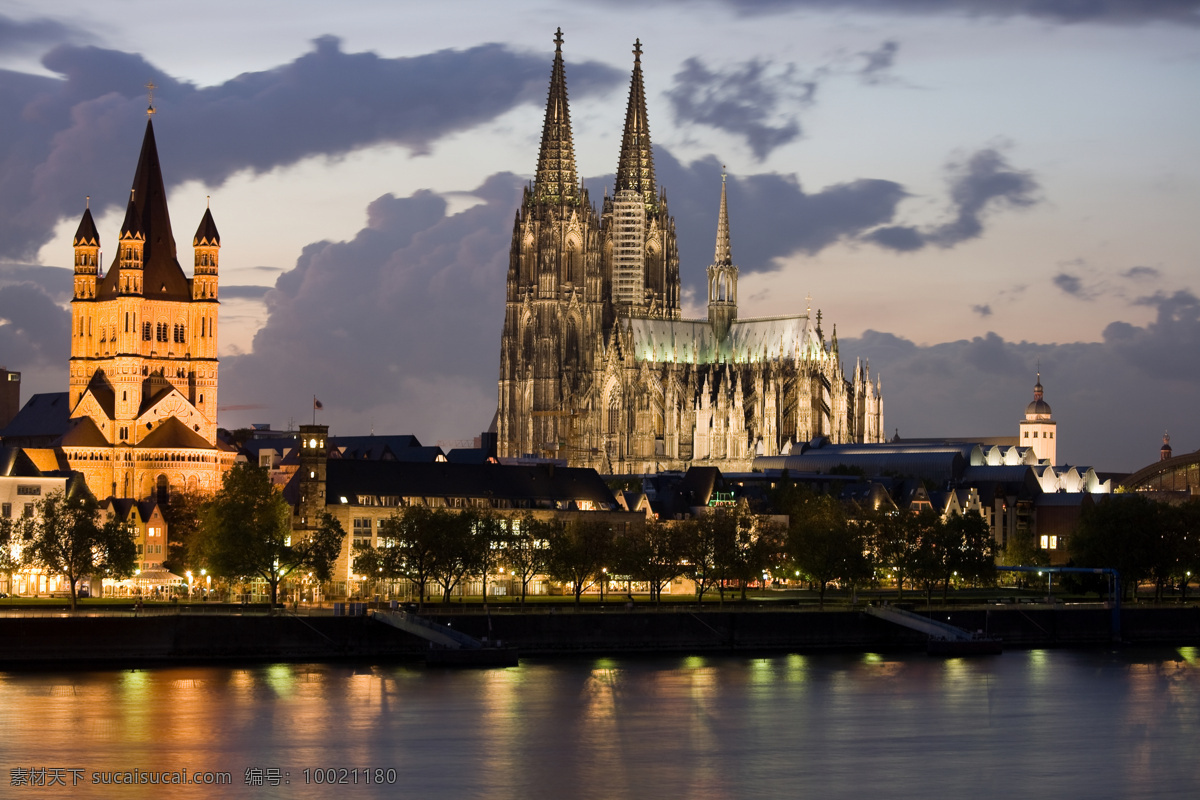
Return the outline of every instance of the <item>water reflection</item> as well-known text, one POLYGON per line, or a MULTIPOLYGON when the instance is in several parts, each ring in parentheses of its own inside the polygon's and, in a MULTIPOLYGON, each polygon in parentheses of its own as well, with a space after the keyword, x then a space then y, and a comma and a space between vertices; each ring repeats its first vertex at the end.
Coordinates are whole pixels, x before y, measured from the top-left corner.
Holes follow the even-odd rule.
MULTIPOLYGON (((1157 651, 1016 651, 997 658, 940 660, 918 655, 796 655, 765 659, 704 657, 550 662, 527 661, 520 668, 453 672, 405 666, 277 665, 240 669, 218 667, 79 673, 0 673, 0 747, 9 768, 63 767, 230 772, 234 785, 215 794, 211 787, 189 786, 171 795, 203 797, 329 797, 330 786, 304 783, 304 769, 394 769, 397 786, 352 785, 342 793, 357 797, 610 797, 649 796, 715 798, 763 795, 927 797, 932 789, 948 796, 1187 796, 1200 786, 1200 766, 1191 744, 1200 732, 1200 660, 1194 647, 1157 651), (273 769, 292 780, 286 787, 246 787, 246 769, 273 769)), ((122 794, 112 786, 76 788, 84 796, 162 797, 162 787, 130 787, 122 794)))

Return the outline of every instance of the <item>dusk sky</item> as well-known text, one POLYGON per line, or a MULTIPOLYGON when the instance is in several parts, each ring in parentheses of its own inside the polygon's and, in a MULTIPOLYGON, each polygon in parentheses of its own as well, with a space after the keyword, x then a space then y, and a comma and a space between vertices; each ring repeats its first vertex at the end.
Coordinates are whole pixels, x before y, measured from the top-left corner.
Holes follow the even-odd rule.
POLYGON ((23 394, 67 390, 71 239, 89 194, 107 260, 114 251, 144 128, 147 81, 156 83, 154 121, 181 262, 190 274, 192 238, 208 197, 222 238, 220 424, 227 429, 265 421, 278 428, 311 420, 313 394, 325 404, 319 416, 336 434, 413 433, 425 443, 470 438, 488 426, 494 411, 509 242, 521 187, 533 174, 557 26, 561 25, 579 171, 595 202, 612 190, 635 40, 640 38, 658 180, 676 220, 689 316, 703 316, 703 274, 712 257, 723 164, 728 172, 732 251, 740 270, 739 318, 804 313, 807 297, 837 331, 847 374, 862 357, 882 379, 887 430, 905 437, 1015 435, 1038 368, 1058 425, 1060 462, 1128 472, 1155 460, 1165 430, 1178 455, 1200 445, 1200 0, 774 0, 406 3, 284 0, 169 5, 157 0, 6 0, 0 4, 0 364, 23 373, 23 394))

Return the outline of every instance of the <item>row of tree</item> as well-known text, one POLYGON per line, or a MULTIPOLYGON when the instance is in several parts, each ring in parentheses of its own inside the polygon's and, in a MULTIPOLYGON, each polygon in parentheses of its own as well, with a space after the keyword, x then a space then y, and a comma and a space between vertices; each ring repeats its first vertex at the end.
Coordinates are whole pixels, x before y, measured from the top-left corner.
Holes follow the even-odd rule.
MULTIPOLYGON (((1186 600, 1187 584, 1195 576, 1200 575, 1200 497, 1178 506, 1156 502, 1140 494, 1113 494, 1092 507, 1084 509, 1079 523, 1069 542, 1069 550, 1073 564, 1086 567, 1105 567, 1118 569, 1125 592, 1133 591, 1140 582, 1153 582, 1156 599, 1161 600, 1165 589, 1180 585, 1186 600)), ((1081 581, 1081 589, 1101 589, 1097 581, 1081 581)))

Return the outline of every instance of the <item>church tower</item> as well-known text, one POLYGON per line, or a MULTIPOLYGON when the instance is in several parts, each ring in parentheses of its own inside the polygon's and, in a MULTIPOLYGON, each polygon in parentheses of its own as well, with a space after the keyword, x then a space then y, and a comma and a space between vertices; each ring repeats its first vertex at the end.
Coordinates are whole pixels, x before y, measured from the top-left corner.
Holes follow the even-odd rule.
POLYGON ((656 185, 643 77, 640 58, 642 51, 639 38, 634 45, 634 62, 614 195, 605 200, 602 217, 606 271, 611 283, 611 300, 617 314, 668 319, 680 319, 680 290, 679 263, 674 224, 668 211, 665 193, 660 193, 656 185))
POLYGON ((505 321, 502 336, 496 447, 501 458, 534 455, 566 458, 572 437, 571 410, 576 406, 584 380, 598 357, 597 342, 604 341, 608 289, 599 248, 600 220, 577 176, 562 48, 564 39, 560 28, 554 39, 556 45, 538 161, 533 184, 525 189, 515 220, 507 280, 505 321))
POLYGON ((708 312, 709 320, 718 341, 723 340, 737 317, 737 286, 738 268, 732 263, 727 203, 725 175, 723 174, 714 261, 707 269, 708 301, 708 312))
POLYGON ((73 240, 75 267, 69 383, 70 425, 59 444, 70 467, 83 473, 91 492, 99 498, 165 498, 171 489, 211 490, 219 487, 221 473, 232 464, 232 454, 218 447, 216 439, 217 389, 217 252, 221 243, 210 211, 206 210, 195 239, 195 278, 186 277, 178 261, 152 122, 148 120, 125 214, 118 237, 117 252, 106 274, 99 273, 100 238, 88 204, 73 240))
POLYGON ((1056 423, 1052 418, 1051 406, 1045 402, 1043 386, 1040 382, 1040 369, 1034 389, 1034 399, 1027 406, 1024 419, 1020 424, 1019 442, 1021 447, 1031 447, 1039 460, 1047 461, 1052 465, 1056 465, 1056 423))

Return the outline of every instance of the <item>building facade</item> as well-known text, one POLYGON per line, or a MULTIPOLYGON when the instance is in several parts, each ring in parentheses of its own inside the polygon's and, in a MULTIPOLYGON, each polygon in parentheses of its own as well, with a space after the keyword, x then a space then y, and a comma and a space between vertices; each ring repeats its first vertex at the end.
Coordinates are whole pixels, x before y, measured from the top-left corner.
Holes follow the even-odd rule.
POLYGON ((219 234, 210 211, 206 208, 194 238, 194 275, 187 278, 178 261, 152 123, 149 119, 114 257, 105 273, 100 262, 101 240, 89 208, 85 210, 74 239, 74 282, 69 389, 70 424, 58 444, 70 468, 81 472, 94 496, 142 499, 155 495, 161 498, 172 488, 205 491, 218 489, 223 471, 231 466, 235 453, 218 444, 216 436, 218 377, 217 343, 219 234))
POLYGON ((835 332, 827 341, 819 313, 767 319, 738 319, 737 268, 732 258, 728 203, 722 178, 714 258, 707 271, 708 319, 682 319, 680 268, 674 223, 655 177, 638 42, 614 190, 597 211, 577 175, 559 30, 535 179, 526 189, 514 223, 500 359, 496 448, 500 458, 547 457, 606 473, 639 474, 706 464, 729 470, 747 470, 754 456, 787 453, 793 444, 824 436, 836 442, 883 442, 883 404, 879 381, 872 382, 868 366, 857 364, 853 379, 845 379, 835 332))

